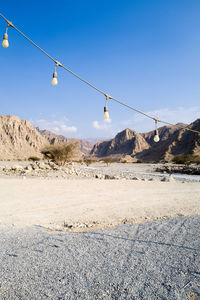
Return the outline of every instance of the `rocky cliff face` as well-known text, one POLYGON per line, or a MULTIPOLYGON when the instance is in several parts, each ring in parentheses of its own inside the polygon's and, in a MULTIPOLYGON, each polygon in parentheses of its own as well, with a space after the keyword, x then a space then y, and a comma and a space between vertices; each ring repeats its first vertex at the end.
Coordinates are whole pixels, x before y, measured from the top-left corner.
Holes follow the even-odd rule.
POLYGON ((35 128, 49 141, 50 144, 55 144, 55 143, 59 144, 60 143, 73 142, 78 144, 79 151, 84 155, 88 155, 90 152, 93 146, 91 143, 85 140, 78 139, 72 138, 68 138, 62 135, 58 135, 53 133, 53 132, 46 130, 40 130, 39 128, 35 128))
MULTIPOLYGON (((179 123, 173 126, 165 126, 161 127, 158 129, 160 140, 161 141, 165 141, 169 139, 176 131, 184 128, 184 127, 188 125, 183 123, 179 123)), ((142 135, 145 139, 151 146, 155 144, 154 140, 154 130, 146 133, 142 133, 142 135)))
MULTIPOLYGON (((171 161, 175 155, 184 154, 196 154, 200 155, 200 134, 195 133, 188 131, 183 128, 187 125, 184 124, 178 124, 174 126, 166 126, 159 129, 160 138, 161 138, 159 143, 152 143, 150 148, 146 152, 145 150, 136 154, 137 158, 141 159, 144 161, 159 161, 163 160, 167 161, 171 161), (162 134, 165 132, 164 136, 162 134)), ((192 129, 200 131, 200 119, 198 119, 194 122, 187 126, 192 129)), ((152 137, 150 137, 150 132, 148 137, 151 141, 152 137)))
MULTIPOLYGON (((194 154, 200 154, 200 134, 195 133, 187 130, 181 129, 183 130, 179 130, 177 135, 172 144, 171 149, 171 153, 172 155, 176 154, 189 154, 187 153, 194 154)), ((195 130, 200 131, 200 119, 197 119, 195 122, 191 123, 188 127, 191 129, 195 130)))
MULTIPOLYGON (((127 129, 117 134, 114 139, 105 141, 95 144, 91 152, 91 155, 101 157, 118 154, 123 155, 131 155, 133 158, 148 162, 165 160, 167 161, 171 161, 175 155, 182 154, 192 153, 196 154, 200 154, 200 135, 183 129, 187 125, 180 123, 173 126, 164 126, 159 129, 160 142, 156 143, 153 141, 154 135, 154 131, 149 132, 140 134, 133 130, 127 129)), ((189 128, 194 129, 200 131, 200 119, 199 119, 189 125, 189 128)))
POLYGON ((29 122, 25 120, 21 120, 19 117, 13 116, 7 115, 9 116, 0 116, 0 160, 4 160, 11 159, 9 160, 20 159, 26 159, 32 156, 42 157, 40 150, 44 147, 50 144, 60 143, 67 142, 75 142, 79 144, 79 148, 81 155, 88 154, 91 150, 93 145, 87 141, 83 140, 66 138, 66 137, 61 135, 57 135, 47 130, 40 130, 36 128, 29 122))
POLYGON ((127 155, 134 155, 138 152, 140 152, 145 149, 148 149, 150 146, 146 141, 143 136, 135 131, 131 130, 127 128, 121 132, 116 135, 114 139, 109 140, 101 142, 95 144, 91 152, 91 155, 100 157, 118 154, 127 155))
MULTIPOLYGON (((196 154, 200 155, 200 134, 191 132, 184 129, 185 124, 178 124, 174 126, 166 126, 159 128, 160 142, 156 143, 153 141, 154 131, 144 134, 140 134, 130 129, 126 129, 116 135, 114 139, 103 141, 95 144, 92 149, 92 144, 84 140, 73 139, 69 139, 63 136, 55 134, 46 130, 40 131, 34 127, 31 123, 25 120, 20 120, 20 118, 15 116, 0 116, 0 160, 15 159, 26 159, 32 156, 36 156, 41 157, 40 150, 46 145, 71 141, 80 143, 80 152, 83 154, 88 154, 91 149, 91 156, 102 157, 115 155, 122 156, 128 155, 135 159, 140 159, 147 162, 164 160, 171 161, 175 155, 182 154, 196 154)), ((189 128, 200 131, 200 119, 198 119, 189 125, 189 128)))
POLYGON ((26 159, 31 156, 37 156, 41 158, 40 149, 48 144, 48 142, 35 128, 31 123, 25 120, 21 120, 19 117, 13 116, 0 116, 0 160, 15 159, 26 159))

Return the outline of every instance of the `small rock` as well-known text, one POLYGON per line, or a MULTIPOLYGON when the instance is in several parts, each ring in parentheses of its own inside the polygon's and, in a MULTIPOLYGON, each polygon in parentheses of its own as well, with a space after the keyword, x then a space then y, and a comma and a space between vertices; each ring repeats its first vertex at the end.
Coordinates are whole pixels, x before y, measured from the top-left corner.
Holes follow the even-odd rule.
POLYGON ((137 177, 134 177, 130 179, 134 180, 139 180, 139 178, 137 177))
POLYGON ((86 228, 87 226, 87 225, 83 223, 84 224, 79 224, 78 227, 81 228, 86 228))
POLYGON ((115 180, 116 179, 115 176, 113 176, 106 174, 104 178, 107 180, 110 179, 111 180, 115 180))
POLYGON ((33 169, 31 165, 29 165, 25 167, 25 171, 27 172, 28 171, 32 171, 33 169))
POLYGON ((163 182, 173 182, 174 180, 175 179, 171 176, 167 177, 164 177, 160 180, 163 182))
POLYGON ((47 166, 44 162, 40 162, 39 164, 38 162, 38 167, 41 169, 46 169, 46 165, 47 166))
POLYGON ((15 165, 10 168, 15 171, 19 171, 23 170, 23 166, 17 165, 15 165))
POLYGON ((101 174, 97 174, 96 173, 95 178, 100 179, 106 178, 105 177, 105 176, 101 174))

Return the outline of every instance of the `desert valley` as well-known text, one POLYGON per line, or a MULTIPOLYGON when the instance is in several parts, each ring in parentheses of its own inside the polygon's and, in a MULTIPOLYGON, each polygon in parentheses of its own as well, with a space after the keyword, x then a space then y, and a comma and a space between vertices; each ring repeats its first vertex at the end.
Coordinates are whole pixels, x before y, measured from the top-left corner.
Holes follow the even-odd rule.
POLYGON ((0 300, 200 300, 200 121, 199 90, 200 32, 200 1, 137 1, 87 1, 21 1, 2 1, 0 15, 2 40, 0 50, 1 69, 0 156, 0 300))

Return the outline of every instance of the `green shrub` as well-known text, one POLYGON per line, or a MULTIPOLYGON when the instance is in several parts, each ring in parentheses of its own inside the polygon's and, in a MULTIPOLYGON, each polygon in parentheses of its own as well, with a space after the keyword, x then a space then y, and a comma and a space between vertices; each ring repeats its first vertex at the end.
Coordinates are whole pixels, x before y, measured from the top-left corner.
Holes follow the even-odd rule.
POLYGON ((115 160, 113 158, 109 157, 106 158, 105 159, 104 157, 103 162, 107 164, 107 166, 110 164, 115 162, 115 160))
POLYGON ((173 160, 174 163, 179 164, 186 164, 188 165, 193 163, 200 164, 200 157, 199 155, 189 154, 185 154, 181 155, 176 155, 173 160))
POLYGON ((127 161, 128 160, 124 159, 119 162, 123 163, 127 163, 127 161))
POLYGON ((62 144, 57 144, 48 146, 42 149, 41 152, 44 156, 45 159, 50 159, 54 160, 56 164, 61 165, 65 165, 67 162, 72 161, 72 160, 75 155, 77 147, 77 144, 75 143, 64 143, 62 144))
POLYGON ((86 158, 84 159, 84 163, 88 166, 94 162, 92 159, 86 158))
POLYGON ((32 156, 27 159, 30 161, 39 161, 41 159, 35 156, 32 156))

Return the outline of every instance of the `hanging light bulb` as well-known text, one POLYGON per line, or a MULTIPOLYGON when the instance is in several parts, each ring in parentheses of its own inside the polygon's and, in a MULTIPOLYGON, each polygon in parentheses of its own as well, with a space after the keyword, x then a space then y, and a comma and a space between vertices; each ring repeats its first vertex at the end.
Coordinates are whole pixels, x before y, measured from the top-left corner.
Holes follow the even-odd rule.
POLYGON ((109 115, 107 106, 105 106, 104 109, 104 119, 107 119, 105 120, 109 119, 109 115))
POLYGON ((55 69, 53 74, 53 78, 52 79, 51 84, 54 86, 58 84, 57 74, 56 69, 58 66, 62 67, 62 64, 60 62, 56 61, 54 62, 56 62, 55 69))
POLYGON ((107 104, 108 99, 112 99, 110 98, 112 97, 106 94, 106 96, 105 94, 106 98, 104 110, 104 119, 107 120, 109 119, 109 115, 108 111, 107 104))
POLYGON ((159 142, 160 140, 158 132, 157 124, 158 120, 156 118, 155 121, 155 126, 156 130, 155 128, 154 142, 159 142))
POLYGON ((158 133, 158 130, 155 130, 154 142, 159 142, 160 140, 158 133))
POLYGON ((7 32, 9 27, 11 23, 7 25, 6 31, 3 37, 3 40, 2 45, 4 48, 8 48, 9 47, 8 36, 7 32))
POLYGON ((3 37, 3 40, 2 45, 4 48, 8 48, 9 46, 8 38, 8 34, 6 32, 3 37))
POLYGON ((56 70, 53 74, 53 78, 51 82, 52 85, 54 86, 58 84, 57 74, 56 70))

